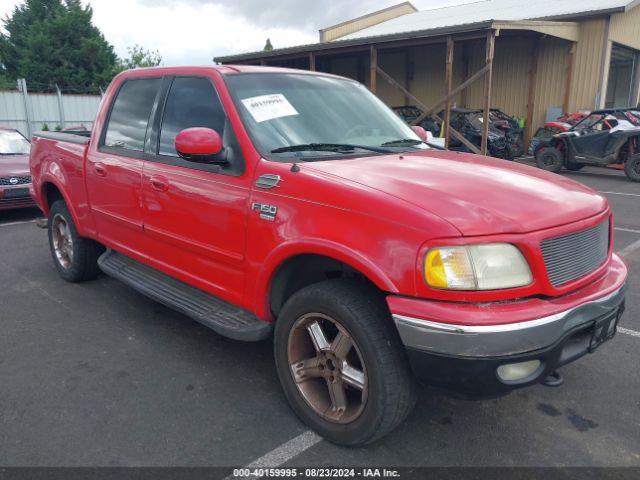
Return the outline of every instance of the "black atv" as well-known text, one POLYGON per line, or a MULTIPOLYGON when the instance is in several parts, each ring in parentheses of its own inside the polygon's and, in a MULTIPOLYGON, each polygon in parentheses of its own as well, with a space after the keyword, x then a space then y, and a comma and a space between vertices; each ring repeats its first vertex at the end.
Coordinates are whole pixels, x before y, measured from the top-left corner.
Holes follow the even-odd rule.
POLYGON ((535 154, 536 163, 539 168, 558 173, 563 167, 572 171, 578 171, 586 165, 605 166, 612 164, 623 164, 625 172, 629 179, 640 182, 640 122, 635 109, 617 110, 608 109, 595 111, 568 131, 557 134, 547 141, 537 147, 535 154))

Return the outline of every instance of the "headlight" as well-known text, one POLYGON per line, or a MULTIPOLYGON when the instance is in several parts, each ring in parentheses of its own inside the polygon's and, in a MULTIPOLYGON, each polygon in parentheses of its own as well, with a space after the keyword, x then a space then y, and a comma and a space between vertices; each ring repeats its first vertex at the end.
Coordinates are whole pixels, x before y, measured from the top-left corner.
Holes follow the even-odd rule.
POLYGON ((519 287, 529 285, 532 281, 532 275, 528 264, 520 251, 515 246, 510 244, 494 243, 465 246, 440 247, 429 250, 425 258, 425 279, 428 285, 434 288, 456 290, 494 290, 519 287))

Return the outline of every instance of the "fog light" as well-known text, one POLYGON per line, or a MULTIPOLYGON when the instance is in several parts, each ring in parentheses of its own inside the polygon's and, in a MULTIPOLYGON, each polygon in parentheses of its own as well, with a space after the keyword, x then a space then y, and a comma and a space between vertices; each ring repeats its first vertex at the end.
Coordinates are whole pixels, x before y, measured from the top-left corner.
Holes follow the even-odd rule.
POLYGON ((530 361, 503 365, 497 368, 498 377, 503 381, 509 382, 513 382, 525 379, 530 376, 540 367, 541 363, 539 360, 534 360, 530 361))

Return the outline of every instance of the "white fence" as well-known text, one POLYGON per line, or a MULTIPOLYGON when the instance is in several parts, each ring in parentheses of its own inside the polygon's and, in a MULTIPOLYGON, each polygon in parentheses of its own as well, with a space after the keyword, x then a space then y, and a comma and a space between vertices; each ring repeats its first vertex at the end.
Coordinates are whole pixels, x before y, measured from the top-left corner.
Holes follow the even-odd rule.
POLYGON ((60 92, 51 94, 33 93, 28 92, 26 82, 21 79, 18 83, 19 90, 0 90, 0 126, 14 128, 29 138, 35 132, 42 129, 46 126, 50 130, 62 129, 75 126, 83 126, 91 130, 102 96, 96 95, 61 94, 60 92))

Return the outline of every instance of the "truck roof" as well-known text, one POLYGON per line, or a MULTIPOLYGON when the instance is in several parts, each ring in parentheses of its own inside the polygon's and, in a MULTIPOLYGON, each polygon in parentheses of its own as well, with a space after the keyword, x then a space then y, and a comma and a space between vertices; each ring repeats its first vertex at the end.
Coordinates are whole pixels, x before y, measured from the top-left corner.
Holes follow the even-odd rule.
POLYGON ((327 73, 297 69, 266 66, 242 65, 209 65, 205 66, 181 66, 140 68, 124 71, 120 75, 126 76, 149 76, 154 74, 159 75, 178 75, 204 73, 202 72, 213 70, 217 71, 224 75, 229 75, 245 73, 291 73, 337 77, 338 76, 327 73))

